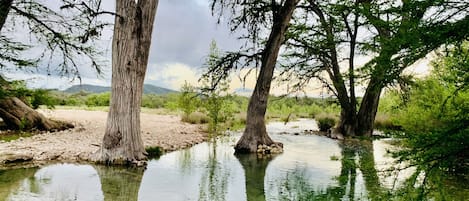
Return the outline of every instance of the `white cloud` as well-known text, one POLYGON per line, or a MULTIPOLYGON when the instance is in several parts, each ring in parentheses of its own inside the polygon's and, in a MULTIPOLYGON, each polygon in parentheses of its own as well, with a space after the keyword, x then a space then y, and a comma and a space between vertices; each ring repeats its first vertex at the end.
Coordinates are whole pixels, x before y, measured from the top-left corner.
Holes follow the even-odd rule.
POLYGON ((186 64, 174 62, 175 63, 166 63, 160 64, 158 63, 149 65, 147 71, 146 82, 154 84, 155 83, 159 83, 155 85, 162 87, 169 88, 175 90, 179 90, 182 85, 185 81, 192 85, 197 85, 200 75, 192 68, 186 64))

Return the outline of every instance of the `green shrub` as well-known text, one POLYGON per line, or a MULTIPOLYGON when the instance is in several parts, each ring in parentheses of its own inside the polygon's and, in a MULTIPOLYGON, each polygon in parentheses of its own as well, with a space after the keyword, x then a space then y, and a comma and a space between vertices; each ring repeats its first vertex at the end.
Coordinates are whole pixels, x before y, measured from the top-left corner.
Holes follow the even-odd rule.
POLYGON ((315 120, 316 120, 320 131, 326 131, 335 126, 338 121, 338 119, 335 115, 331 114, 321 113, 317 115, 316 116, 315 120))
POLYGON ((395 124, 389 114, 378 113, 375 118, 374 124, 374 128, 380 130, 400 130, 400 126, 399 126, 395 124))
POLYGON ((40 105, 44 105, 48 107, 49 109, 53 109, 55 104, 56 105, 58 104, 58 100, 49 93, 49 90, 41 89, 37 89, 31 92, 30 103, 33 109, 35 109, 39 108, 40 105))
POLYGON ((181 92, 179 96, 178 103, 178 108, 182 110, 185 116, 187 117, 196 110, 199 104, 199 99, 196 93, 196 91, 195 87, 186 82, 185 82, 183 86, 181 88, 181 92))
POLYGON ((210 118, 205 114, 201 112, 194 112, 188 115, 183 114, 181 120, 181 121, 193 124, 205 124, 209 122, 210 120, 210 118))
POLYGON ((160 147, 157 146, 153 147, 146 147, 145 150, 146 151, 148 155, 146 155, 150 158, 157 158, 163 154, 164 152, 164 150, 160 147))
POLYGON ((93 94, 89 95, 86 100, 85 103, 88 107, 97 106, 109 106, 110 100, 110 92, 105 92, 107 93, 93 94))

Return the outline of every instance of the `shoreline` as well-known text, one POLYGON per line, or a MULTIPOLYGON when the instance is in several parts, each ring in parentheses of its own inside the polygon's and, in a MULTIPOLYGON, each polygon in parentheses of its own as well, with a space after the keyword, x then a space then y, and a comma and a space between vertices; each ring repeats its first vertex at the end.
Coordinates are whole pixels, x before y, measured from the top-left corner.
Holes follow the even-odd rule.
MULTIPOLYGON (((57 132, 45 132, 28 137, 14 140, 8 142, 0 141, 0 168, 6 168, 23 164, 26 166, 33 167, 51 163, 93 163, 91 160, 92 155, 98 150, 103 138, 106 124, 107 112, 82 110, 73 109, 69 110, 58 109, 56 110, 38 110, 48 118, 69 122, 75 125, 75 128, 57 132)), ((164 153, 186 148, 207 141, 207 134, 202 131, 202 126, 181 122, 179 116, 173 115, 162 115, 141 113, 141 134, 145 148, 152 147, 160 147, 164 153)))

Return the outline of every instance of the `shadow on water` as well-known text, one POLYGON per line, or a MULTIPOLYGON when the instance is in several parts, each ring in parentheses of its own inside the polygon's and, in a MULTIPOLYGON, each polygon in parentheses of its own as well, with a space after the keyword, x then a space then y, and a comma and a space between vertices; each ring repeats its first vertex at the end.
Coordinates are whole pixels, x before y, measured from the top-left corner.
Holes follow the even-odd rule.
POLYGON ((238 159, 242 166, 244 170, 245 178, 245 182, 246 196, 248 201, 262 201, 266 200, 265 195, 264 181, 267 167, 269 162, 273 160, 275 156, 270 155, 266 156, 259 155, 255 154, 235 154, 236 158, 238 159))

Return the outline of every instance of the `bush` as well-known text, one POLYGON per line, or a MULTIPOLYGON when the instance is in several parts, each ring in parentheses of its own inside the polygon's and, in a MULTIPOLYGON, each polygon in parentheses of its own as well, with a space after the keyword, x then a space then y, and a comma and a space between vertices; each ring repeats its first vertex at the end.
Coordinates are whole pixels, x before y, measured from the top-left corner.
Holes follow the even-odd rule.
POLYGON ((85 103, 88 107, 95 106, 109 106, 110 102, 110 92, 105 92, 107 93, 93 94, 88 96, 85 103))
POLYGON ((30 103, 33 109, 38 109, 40 105, 46 105, 49 109, 53 109, 55 104, 56 105, 58 104, 58 100, 49 93, 49 90, 41 89, 37 89, 31 92, 30 103))
POLYGON ((469 156, 468 152, 469 136, 469 127, 467 122, 469 122, 469 91, 461 91, 456 94, 452 92, 455 88, 447 85, 445 86, 438 80, 431 78, 426 80, 420 81, 411 89, 410 99, 401 110, 396 121, 402 127, 405 133, 403 142, 406 148, 394 153, 394 156, 406 161, 411 165, 416 165, 424 170, 439 169, 449 172, 461 173, 466 174, 469 170, 469 156))
POLYGON ((400 130, 400 126, 399 126, 395 124, 390 116, 391 115, 379 113, 376 116, 374 123, 374 128, 380 130, 400 130))
POLYGON ((182 116, 181 121, 193 124, 204 124, 209 122, 210 120, 210 118, 205 114, 201 112, 194 112, 188 115, 185 115, 185 114, 182 116))
POLYGON ((183 111, 184 115, 184 116, 188 117, 198 108, 199 104, 199 100, 195 87, 185 82, 185 83, 181 88, 181 92, 179 96, 178 103, 178 107, 183 111))
POLYGON ((316 120, 320 131, 326 131, 335 126, 338 121, 338 119, 335 115, 323 113, 316 115, 315 121, 316 120))

